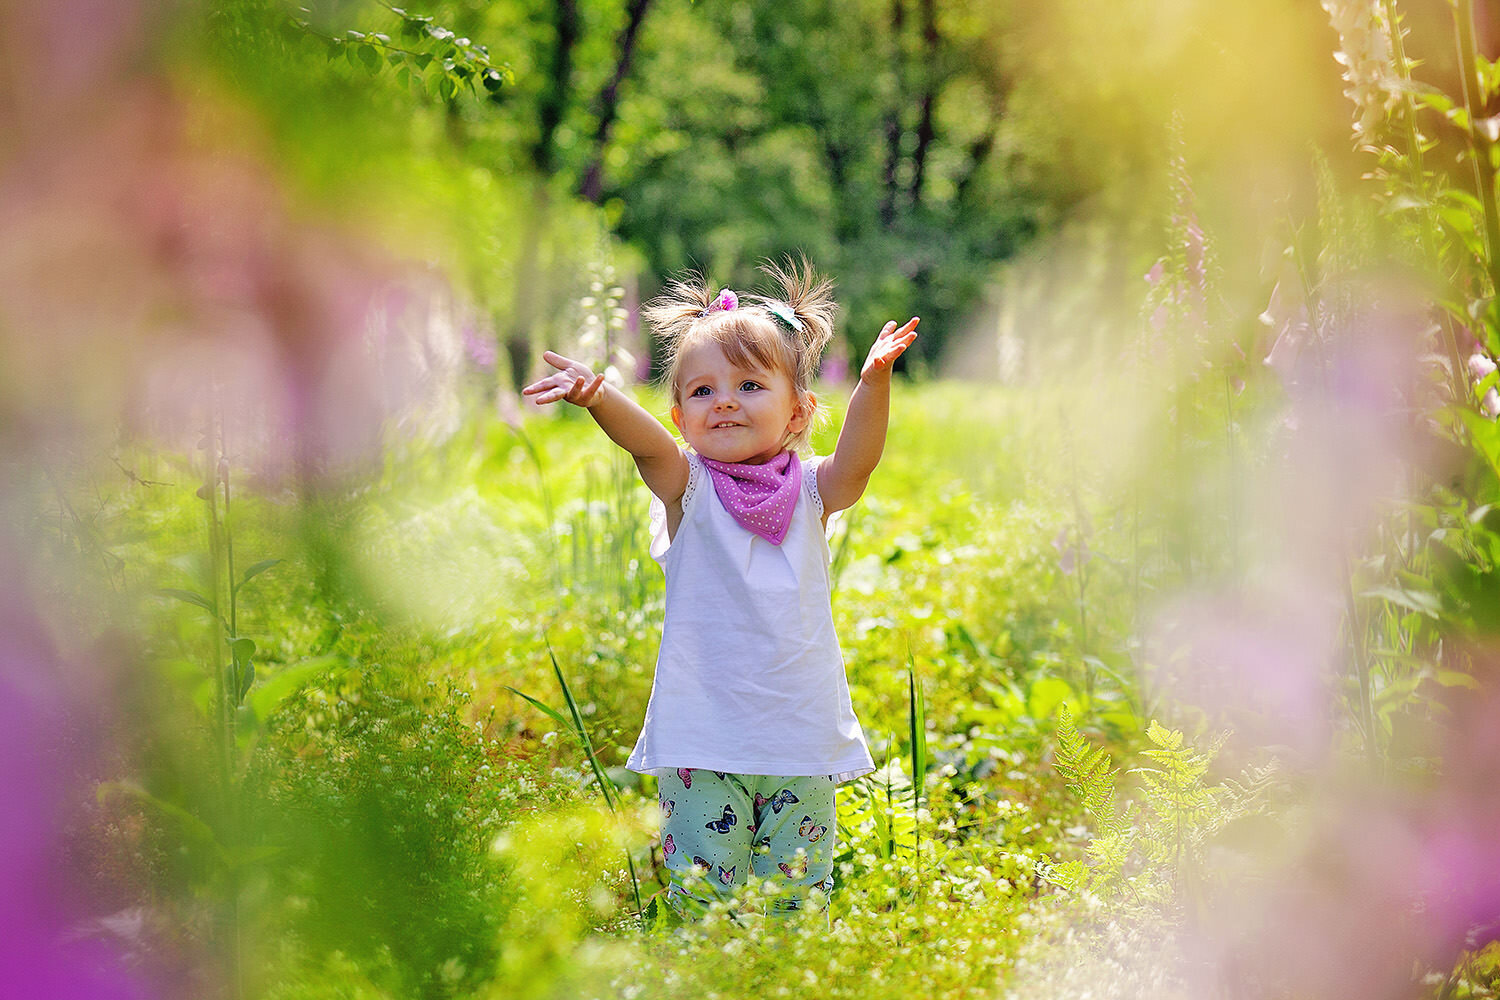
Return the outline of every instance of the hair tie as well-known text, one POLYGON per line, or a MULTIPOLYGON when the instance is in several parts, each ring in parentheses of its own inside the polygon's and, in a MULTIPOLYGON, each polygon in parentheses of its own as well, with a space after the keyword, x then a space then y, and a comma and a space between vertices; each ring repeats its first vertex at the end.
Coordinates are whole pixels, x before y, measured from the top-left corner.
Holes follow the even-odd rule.
POLYGON ((732 290, 726 288, 722 290, 718 298, 700 313, 700 317, 715 311, 730 311, 736 309, 738 305, 738 298, 732 290))
POLYGON ((763 302, 764 306, 771 315, 775 319, 790 331, 796 333, 802 333, 806 326, 796 315, 794 310, 786 303, 778 300, 768 299, 763 302))

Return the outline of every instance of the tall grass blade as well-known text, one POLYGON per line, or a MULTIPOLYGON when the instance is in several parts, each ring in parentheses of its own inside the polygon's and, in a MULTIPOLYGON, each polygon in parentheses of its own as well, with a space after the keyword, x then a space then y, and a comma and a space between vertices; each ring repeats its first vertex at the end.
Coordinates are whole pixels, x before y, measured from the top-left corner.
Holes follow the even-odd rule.
POLYGON ((549 658, 562 691, 572 722, 572 727, 598 782, 606 803, 612 812, 618 811, 613 783, 603 771, 596 758, 594 749, 577 704, 548 640, 544 638, 549 658))
POLYGON ((522 698, 534 707, 564 727, 569 727, 570 723, 561 713, 537 699, 507 684, 507 689, 522 698))
MULTIPOLYGON (((564 696, 572 721, 575 734, 592 769, 610 812, 618 814, 617 791, 612 782, 599 765, 593 746, 574 697, 552 649, 549 639, 544 635, 544 640, 550 660, 564 696)), ((645 911, 640 894, 639 880, 628 846, 625 853, 637 915, 645 920, 645 911)))
POLYGON ((928 752, 925 735, 926 725, 924 696, 916 678, 915 665, 908 641, 909 720, 912 761, 912 785, 914 836, 914 866, 916 874, 918 908, 922 906, 920 815, 925 785, 925 776, 928 764, 928 752))

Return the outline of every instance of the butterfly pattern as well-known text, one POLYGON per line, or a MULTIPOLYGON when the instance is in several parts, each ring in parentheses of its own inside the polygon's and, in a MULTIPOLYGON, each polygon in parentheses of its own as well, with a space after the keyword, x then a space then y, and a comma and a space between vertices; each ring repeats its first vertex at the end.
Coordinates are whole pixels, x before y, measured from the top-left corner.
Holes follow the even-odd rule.
POLYGON ((718 820, 712 820, 705 824, 705 828, 720 834, 727 834, 732 826, 737 824, 737 818, 730 804, 724 806, 722 817, 718 820))
MULTIPOLYGON (((798 797, 788 789, 783 788, 768 799, 756 802, 758 807, 764 804, 769 804, 775 814, 779 814, 786 805, 800 803, 798 797)), ((763 798, 758 795, 758 799, 763 798)))
POLYGON ((815 843, 827 833, 827 825, 816 825, 810 816, 804 815, 799 826, 799 835, 807 838, 810 842, 815 843))
MULTIPOLYGON (((674 768, 685 789, 691 789, 696 780, 700 791, 657 795, 664 820, 661 841, 663 862, 681 877, 691 872, 713 887, 714 892, 727 894, 735 886, 741 867, 761 878, 774 866, 788 883, 800 885, 824 876, 829 860, 821 843, 834 829, 827 786, 820 786, 815 775, 806 788, 789 780, 771 781, 752 779, 771 794, 756 790, 752 780, 704 768, 674 768), (705 779, 705 775, 725 780, 722 786, 705 779), (712 840, 697 832, 700 823, 712 840), (679 803, 684 807, 680 816, 673 817, 679 803), (792 811, 800 803, 804 810, 792 811)), ((663 792, 670 792, 664 781, 663 792)))

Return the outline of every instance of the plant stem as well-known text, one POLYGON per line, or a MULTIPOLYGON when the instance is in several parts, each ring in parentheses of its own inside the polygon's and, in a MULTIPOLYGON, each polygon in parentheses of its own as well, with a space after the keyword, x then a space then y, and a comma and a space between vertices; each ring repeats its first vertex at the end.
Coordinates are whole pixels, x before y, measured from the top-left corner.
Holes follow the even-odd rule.
POLYGON ((1360 689, 1360 714, 1366 752, 1372 771, 1378 774, 1380 769, 1380 754, 1376 719, 1373 705, 1372 670, 1367 642, 1366 625, 1359 613, 1353 589, 1353 572, 1345 541, 1342 579, 1352 654, 1360 689))
MULTIPOLYGON (((226 643, 220 629, 233 627, 223 614, 223 601, 226 596, 224 573, 226 565, 227 525, 221 521, 218 503, 219 472, 223 441, 218 395, 214 392, 205 435, 207 464, 202 495, 206 503, 210 564, 208 595, 215 620, 211 626, 211 664, 214 677, 217 754, 221 803, 221 838, 232 853, 237 846, 237 792, 235 785, 233 709, 232 702, 237 692, 231 691, 223 656, 226 643)), ((227 866, 228 906, 226 934, 232 996, 237 1000, 244 996, 240 901, 237 873, 232 863, 227 866)), ((230 596, 231 614, 234 600, 230 596)))
POLYGON ((1472 0, 1454 0, 1454 13, 1465 108, 1468 114, 1467 132, 1478 191, 1484 210, 1487 255, 1485 263, 1493 294, 1500 294, 1500 263, 1496 256, 1500 249, 1500 215, 1497 211, 1495 189, 1495 169, 1491 157, 1492 143, 1476 125, 1485 112, 1483 86, 1478 72, 1472 0))

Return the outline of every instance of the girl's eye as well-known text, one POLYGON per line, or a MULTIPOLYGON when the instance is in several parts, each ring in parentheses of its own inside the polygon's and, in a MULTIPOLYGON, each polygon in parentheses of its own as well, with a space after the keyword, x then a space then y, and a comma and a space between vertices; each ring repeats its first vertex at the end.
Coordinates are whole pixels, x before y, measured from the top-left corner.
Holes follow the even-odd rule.
POLYGON ((762 388, 757 382, 746 380, 748 381, 743 382, 740 388, 741 391, 752 391, 762 388))
POLYGON ((706 386, 699 386, 692 390, 689 396, 704 396, 709 395, 711 391, 709 387, 705 385, 706 386))

